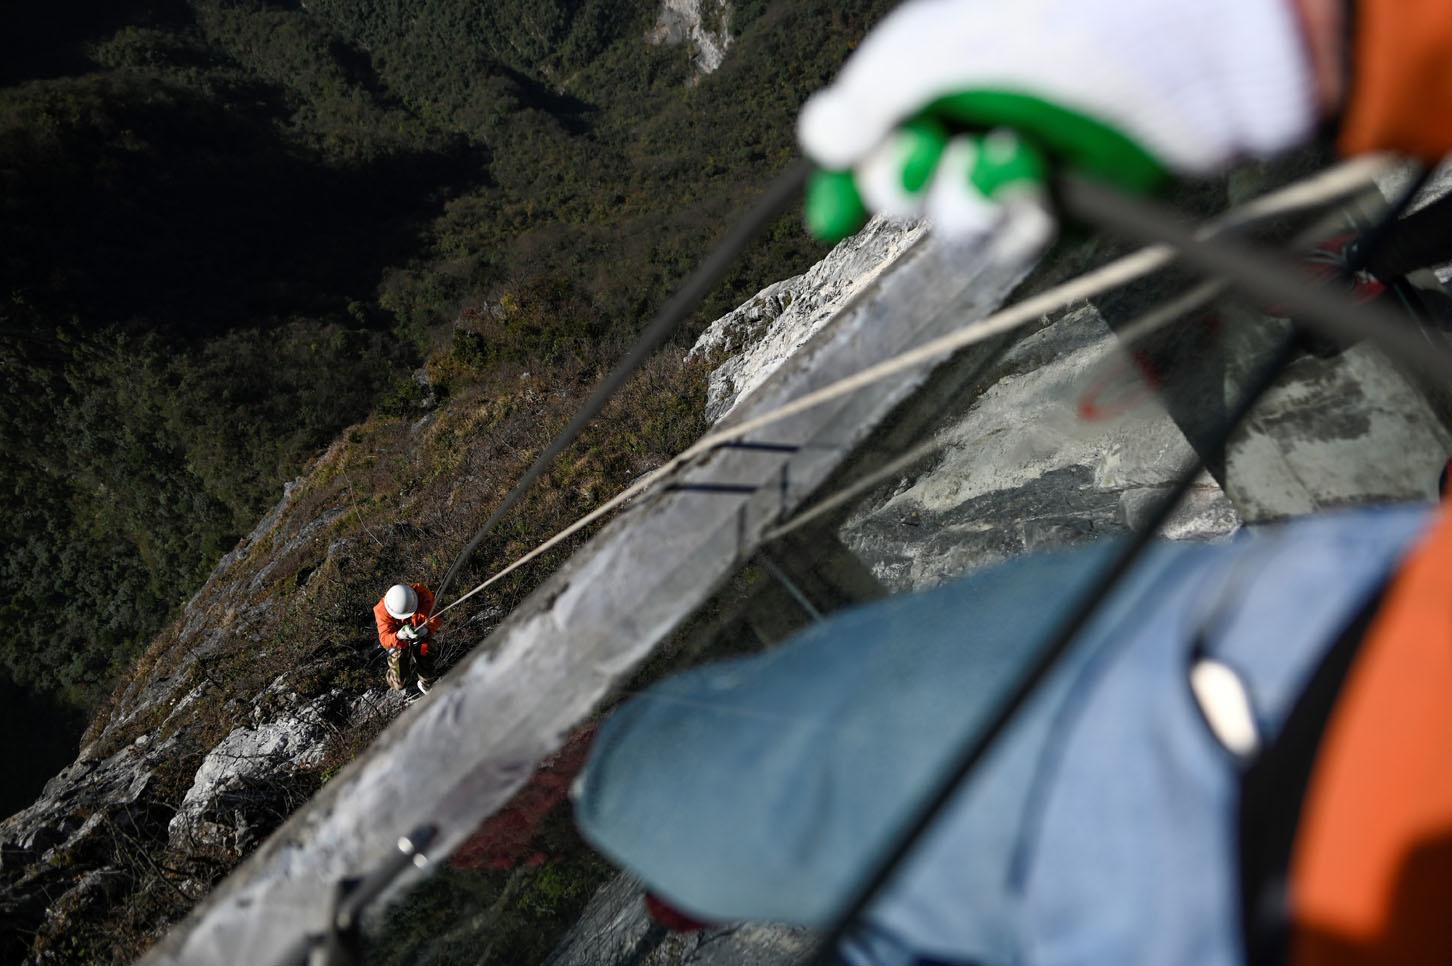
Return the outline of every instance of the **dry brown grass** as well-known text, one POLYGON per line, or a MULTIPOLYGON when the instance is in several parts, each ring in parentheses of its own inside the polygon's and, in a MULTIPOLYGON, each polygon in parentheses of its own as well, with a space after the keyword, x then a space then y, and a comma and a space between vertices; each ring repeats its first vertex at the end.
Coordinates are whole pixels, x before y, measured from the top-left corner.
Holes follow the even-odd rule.
MULTIPOLYGON (((201 849, 177 852, 166 845, 166 825, 206 752, 236 727, 249 725, 261 694, 277 679, 303 702, 328 693, 360 694, 379 685, 383 671, 369 611, 384 587, 401 579, 435 582, 549 439, 567 422, 599 373, 577 363, 551 367, 498 364, 482 372, 449 359, 433 367, 448 374, 447 400, 433 412, 410 417, 376 416, 350 429, 311 465, 273 527, 242 550, 236 563, 153 642, 95 719, 87 736, 102 754, 115 752, 142 734, 178 740, 148 820, 130 830, 124 853, 77 857, 75 872, 125 862, 127 886, 65 916, 65 935, 44 928, 35 943, 61 956, 95 950, 108 937, 130 959, 139 954, 242 856, 201 849), (172 676, 175 697, 201 686, 201 694, 182 716, 170 716, 170 707, 136 707, 137 695, 160 676, 172 676)), ((702 412, 708 366, 669 349, 650 360, 464 568, 455 592, 512 560, 694 441, 706 429, 702 412)), ((467 618, 473 607, 509 610, 589 537, 588 532, 527 566, 460 611, 467 618)), ((365 749, 389 719, 383 716, 361 727, 339 730, 319 765, 295 776, 299 789, 314 789, 365 749)), ((455 659, 481 642, 482 629, 465 630, 462 619, 453 623, 455 659)), ((285 710, 262 707, 263 716, 285 710)))

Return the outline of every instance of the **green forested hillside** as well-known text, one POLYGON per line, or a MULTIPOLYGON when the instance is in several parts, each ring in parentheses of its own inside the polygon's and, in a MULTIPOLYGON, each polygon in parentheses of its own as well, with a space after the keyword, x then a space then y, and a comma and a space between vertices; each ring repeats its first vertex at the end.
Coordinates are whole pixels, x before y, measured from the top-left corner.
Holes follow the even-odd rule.
MULTIPOLYGON (((798 103, 833 72, 852 44, 890 4, 882 0, 752 0, 733 7, 733 45, 720 71, 696 80, 686 50, 645 44, 657 5, 616 0, 260 0, 15 0, 0 32, 0 359, 6 457, 0 468, 8 525, 0 552, 3 674, 34 703, 7 711, 72 739, 84 713, 314 453, 374 408, 404 412, 419 394, 410 374, 430 352, 451 352, 468 363, 449 370, 486 386, 499 365, 537 364, 590 380, 761 186, 793 156, 791 127, 798 103), (488 304, 509 305, 507 323, 480 324, 488 304)), ((703 319, 816 257, 794 220, 785 218, 714 299, 703 319)), ((27 759, 35 769, 0 807, 18 807, 67 749, 27 759)))

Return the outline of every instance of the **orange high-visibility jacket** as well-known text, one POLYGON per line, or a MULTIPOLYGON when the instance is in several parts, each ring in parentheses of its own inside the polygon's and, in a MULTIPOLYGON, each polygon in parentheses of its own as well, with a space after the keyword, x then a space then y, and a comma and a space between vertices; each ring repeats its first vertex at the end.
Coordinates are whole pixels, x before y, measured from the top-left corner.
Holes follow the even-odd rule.
POLYGON ((1295 930, 1291 951, 1292 966, 1360 966, 1452 963, 1452 509, 1450 505, 1421 547, 1405 562, 1363 641, 1327 725, 1306 792, 1290 869, 1290 898, 1295 930))
POLYGON ((437 633, 440 622, 439 617, 433 617, 425 621, 424 615, 432 613, 435 599, 431 591, 423 584, 410 584, 418 596, 418 608, 408 620, 400 620, 389 614, 381 597, 373 609, 381 646, 390 649, 407 645, 396 634, 406 623, 416 627, 427 624, 431 633, 437 633))
POLYGON ((1341 120, 1339 147, 1347 154, 1383 149, 1397 150, 1432 161, 1452 152, 1452 3, 1447 0, 1357 0, 1352 6, 1354 38, 1350 59, 1350 89, 1341 120))
MULTIPOLYGON (((1426 542, 1403 568, 1362 644, 1327 726, 1306 793, 1290 869, 1290 902, 1294 927, 1289 959, 1293 966, 1356 966, 1452 963, 1452 510, 1450 506, 1426 542)), ((1391 148, 1432 162, 1452 152, 1452 0, 1355 0, 1350 89, 1341 115, 1339 146, 1347 154, 1391 148)))

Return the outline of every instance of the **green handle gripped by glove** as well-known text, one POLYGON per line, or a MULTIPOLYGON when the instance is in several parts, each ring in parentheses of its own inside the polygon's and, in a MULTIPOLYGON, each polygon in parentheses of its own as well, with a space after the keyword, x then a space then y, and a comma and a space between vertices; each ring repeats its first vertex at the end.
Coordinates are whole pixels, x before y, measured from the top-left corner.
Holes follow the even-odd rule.
POLYGON ((1039 199, 1047 158, 1136 192, 1151 191, 1176 173, 1208 173, 1242 154, 1265 155, 1289 146, 1308 134, 1316 120, 1313 79, 1295 17, 1286 0, 1232 0, 1216 5, 1158 0, 913 0, 897 9, 872 32, 833 84, 807 101, 798 131, 805 152, 821 166, 808 188, 807 221, 813 235, 830 242, 856 232, 871 214, 931 217, 939 231, 958 236, 985 235, 1000 225, 1009 202, 1039 199))

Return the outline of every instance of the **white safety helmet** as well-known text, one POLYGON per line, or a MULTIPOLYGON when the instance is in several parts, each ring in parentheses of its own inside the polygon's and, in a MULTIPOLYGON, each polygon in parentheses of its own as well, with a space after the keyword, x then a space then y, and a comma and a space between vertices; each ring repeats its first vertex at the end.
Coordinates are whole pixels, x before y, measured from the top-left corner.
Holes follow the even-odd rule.
POLYGON ((384 599, 384 605, 387 612, 396 619, 403 620, 413 615, 418 608, 418 595, 412 587, 402 584, 398 584, 391 587, 386 593, 384 599))

